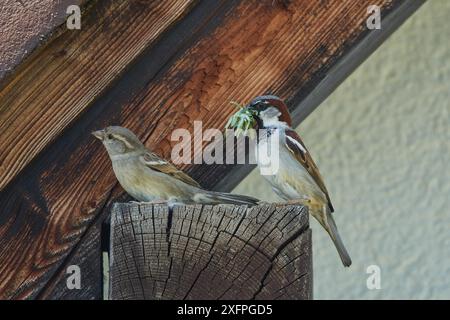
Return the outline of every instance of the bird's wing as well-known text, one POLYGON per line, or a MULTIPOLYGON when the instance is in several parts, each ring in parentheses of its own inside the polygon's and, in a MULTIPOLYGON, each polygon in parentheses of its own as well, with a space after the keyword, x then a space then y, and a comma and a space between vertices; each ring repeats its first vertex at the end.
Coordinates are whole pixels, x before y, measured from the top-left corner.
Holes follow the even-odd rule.
POLYGON ((201 186, 193 179, 188 175, 182 171, 178 169, 172 164, 162 159, 155 154, 150 152, 146 152, 142 157, 141 155, 141 160, 145 165, 153 170, 161 172, 171 176, 188 184, 196 187, 201 188, 201 186))
POLYGON ((330 210, 333 212, 334 210, 327 190, 322 177, 318 169, 311 156, 298 134, 293 130, 285 130, 286 137, 285 144, 288 149, 294 156, 299 163, 305 168, 321 190, 326 196, 330 210))

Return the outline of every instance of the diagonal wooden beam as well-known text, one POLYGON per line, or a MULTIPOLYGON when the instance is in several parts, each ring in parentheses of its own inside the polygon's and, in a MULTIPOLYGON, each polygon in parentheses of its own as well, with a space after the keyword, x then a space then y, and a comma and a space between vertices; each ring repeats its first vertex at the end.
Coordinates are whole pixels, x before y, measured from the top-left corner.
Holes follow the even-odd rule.
MULTIPOLYGON (((0 298, 69 298, 75 295, 65 289, 66 266, 72 264, 87 266, 94 264, 85 255, 87 244, 94 244, 90 252, 99 246, 101 221, 108 215, 110 204, 123 194, 114 177, 108 159, 101 145, 90 137, 89 132, 109 124, 121 124, 135 131, 148 146, 167 158, 174 142, 170 141, 171 131, 176 128, 192 129, 194 120, 202 120, 204 128, 222 128, 234 108, 228 102, 235 100, 244 102, 256 95, 271 92, 285 98, 295 114, 309 113, 331 90, 389 34, 405 20, 423 1, 386 0, 292 1, 286 6, 278 1, 236 1, 218 2, 212 11, 210 1, 202 2, 146 50, 101 92, 90 97, 88 93, 65 97, 79 103, 83 100, 91 102, 74 113, 69 112, 70 121, 62 122, 48 110, 42 124, 46 129, 55 122, 58 129, 48 130, 54 135, 41 144, 41 150, 6 186, 0 196, 0 244, 3 249, 0 253, 0 298), (374 4, 382 6, 382 30, 370 31, 366 29, 367 7, 374 4), (345 59, 354 54, 356 48, 360 48, 356 63, 345 59), (359 43, 366 43, 371 49, 362 52, 359 43), (383 21, 392 21, 389 28, 383 29, 383 21)), ((231 189, 249 167, 218 165, 187 165, 183 167, 208 188, 231 189)), ((83 297, 99 298, 99 290, 87 290, 83 297)), ((66 92, 49 86, 53 97, 66 92)), ((26 156, 17 148, 17 154, 7 156, 22 159, 26 156)), ((101 276, 99 272, 89 280, 100 282, 101 276)), ((38 127, 34 127, 25 137, 36 134, 38 127)), ((22 94, 16 91, 14 99, 23 99, 22 94)), ((28 143, 28 139, 20 139, 19 145, 28 143)), ((25 90, 26 86, 17 84, 17 88, 25 90)), ((130 20, 128 15, 116 18, 130 20)), ((141 19, 135 19, 132 24, 141 23, 141 19)), ((88 71, 91 77, 96 72, 88 71)), ((28 114, 21 120, 26 122, 28 114)), ((94 64, 104 61, 90 61, 94 64)))
MULTIPOLYGON (((411 1, 392 1, 389 9, 382 10, 382 28, 379 30, 365 30, 359 34, 357 38, 345 44, 345 48, 341 55, 334 56, 331 61, 316 72, 315 76, 310 83, 288 99, 289 108, 291 112, 294 127, 298 126, 308 115, 312 112, 362 63, 395 31, 422 5, 424 4, 426 0, 413 0, 411 1)), ((250 165, 244 166, 235 166, 227 171, 223 178, 215 184, 214 188, 218 190, 223 190, 230 191, 241 181, 242 177, 250 173, 254 166, 250 165)))
POLYGON ((39 50, 26 61, 0 90, 0 147, 3 151, 0 155, 0 191, 93 102, 97 98, 127 69, 128 65, 146 49, 154 45, 161 35, 190 10, 196 1, 192 0, 184 0, 154 1, 147 4, 140 0, 120 1, 95 1, 83 10, 81 30, 68 30, 64 24, 56 30, 54 38, 44 49, 39 50))

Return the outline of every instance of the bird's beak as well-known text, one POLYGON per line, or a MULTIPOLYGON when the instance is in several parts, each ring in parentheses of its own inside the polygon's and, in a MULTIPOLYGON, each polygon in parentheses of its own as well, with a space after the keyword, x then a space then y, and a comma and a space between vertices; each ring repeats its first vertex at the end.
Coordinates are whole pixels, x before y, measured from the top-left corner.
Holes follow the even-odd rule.
POLYGON ((250 111, 251 111, 251 112, 255 117, 259 117, 260 112, 259 111, 258 112, 257 105, 251 103, 247 105, 244 108, 250 111))
POLYGON ((252 112, 252 114, 255 114, 256 113, 255 110, 254 106, 250 104, 249 104, 245 106, 244 109, 252 112))
POLYGON ((99 130, 92 132, 92 135, 98 139, 102 141, 104 140, 105 134, 105 130, 99 130))
POLYGON ((260 113, 257 108, 257 104, 251 102, 244 107, 244 108, 250 111, 251 111, 254 116, 254 119, 256 119, 256 125, 254 125, 253 129, 257 130, 261 128, 262 128, 262 123, 260 117, 260 113))

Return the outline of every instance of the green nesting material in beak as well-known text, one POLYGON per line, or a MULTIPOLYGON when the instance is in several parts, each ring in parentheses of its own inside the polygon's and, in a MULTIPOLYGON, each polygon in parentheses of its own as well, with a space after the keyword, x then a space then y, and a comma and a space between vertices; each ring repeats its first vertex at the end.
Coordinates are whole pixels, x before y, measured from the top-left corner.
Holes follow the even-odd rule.
POLYGON ((254 127, 256 123, 255 115, 257 114, 256 111, 246 107, 236 102, 230 102, 234 105, 239 108, 239 111, 232 115, 228 121, 225 127, 226 128, 234 129, 235 136, 239 137, 240 134, 246 135, 253 139, 256 135, 254 127))

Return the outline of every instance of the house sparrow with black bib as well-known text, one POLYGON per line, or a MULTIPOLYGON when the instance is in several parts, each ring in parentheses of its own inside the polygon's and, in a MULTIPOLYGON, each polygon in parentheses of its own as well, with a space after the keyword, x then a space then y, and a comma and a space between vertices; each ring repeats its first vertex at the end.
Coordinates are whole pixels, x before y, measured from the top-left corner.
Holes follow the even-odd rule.
POLYGON ((130 196, 141 202, 166 203, 170 206, 177 204, 215 204, 256 205, 259 201, 258 199, 242 195, 203 190, 198 183, 185 173, 147 149, 141 141, 128 129, 118 126, 111 126, 104 129, 91 133, 103 143, 111 160, 114 173, 120 184, 130 196))
POLYGON ((339 235, 332 213, 334 209, 322 177, 310 154, 299 136, 291 127, 292 123, 288 108, 282 100, 275 96, 268 95, 258 97, 253 100, 233 117, 242 116, 232 119, 231 123, 245 123, 245 129, 254 126, 265 130, 258 130, 256 149, 258 166, 262 174, 271 185, 275 193, 283 199, 291 203, 298 203, 308 206, 310 213, 325 229, 329 234, 336 247, 344 266, 350 266, 352 261, 339 235), (270 139, 275 139, 278 145, 277 166, 273 169, 271 174, 267 174, 267 165, 273 163, 264 158, 264 152, 259 152, 272 143, 270 139), (246 121, 239 122, 240 118, 246 121))

